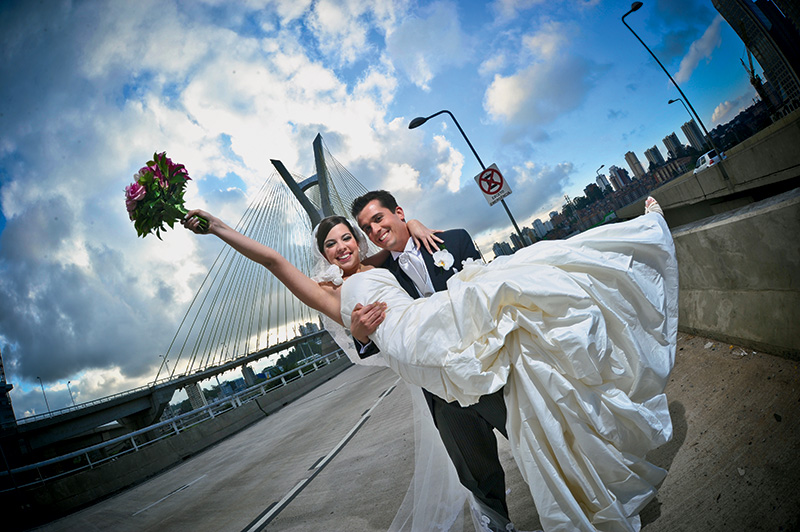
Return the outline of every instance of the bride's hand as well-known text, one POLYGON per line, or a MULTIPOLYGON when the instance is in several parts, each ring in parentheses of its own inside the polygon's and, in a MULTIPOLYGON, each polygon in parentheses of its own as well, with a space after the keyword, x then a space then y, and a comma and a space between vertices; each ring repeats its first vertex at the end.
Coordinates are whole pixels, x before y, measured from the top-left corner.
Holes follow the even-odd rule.
POLYGON ((435 235, 435 233, 444 232, 441 230, 433 230, 428 228, 418 220, 412 219, 407 222, 407 227, 409 231, 410 235, 418 249, 422 249, 420 244, 424 245, 425 249, 431 254, 439 250, 439 247, 437 243, 443 243, 443 240, 435 235))
POLYGON ((212 230, 219 227, 222 223, 219 219, 200 209, 194 209, 189 211, 181 221, 182 224, 188 229, 197 234, 207 234, 212 233, 212 230), (207 228, 204 229, 201 225, 200 216, 208 222, 207 228))

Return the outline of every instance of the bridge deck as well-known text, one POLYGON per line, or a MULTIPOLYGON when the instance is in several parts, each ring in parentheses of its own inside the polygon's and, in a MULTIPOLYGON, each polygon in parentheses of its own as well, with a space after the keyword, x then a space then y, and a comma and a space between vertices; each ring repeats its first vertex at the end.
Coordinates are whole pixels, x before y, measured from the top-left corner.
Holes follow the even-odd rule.
MULTIPOLYGON (((150 531, 177 530, 214 531, 246 531, 274 502, 291 499, 267 526, 272 531, 387 530, 408 485, 414 456, 409 395, 403 384, 378 402, 383 392, 396 384, 397 377, 389 371, 354 366, 286 408, 180 465, 136 487, 41 528, 46 531, 87 530, 150 531), (358 423, 363 413, 374 406, 371 416, 316 475, 310 468, 332 451, 358 423)), ((651 454, 652 461, 671 470, 656 499, 642 514, 645 532, 681 530, 795 530, 800 524, 800 479, 800 411, 797 407, 800 373, 794 361, 721 345, 703 338, 681 334, 676 366, 667 389, 675 430, 674 440, 651 454)), ((504 440, 500 437, 503 463, 508 473, 510 515, 522 531, 539 528, 538 517, 504 440)))

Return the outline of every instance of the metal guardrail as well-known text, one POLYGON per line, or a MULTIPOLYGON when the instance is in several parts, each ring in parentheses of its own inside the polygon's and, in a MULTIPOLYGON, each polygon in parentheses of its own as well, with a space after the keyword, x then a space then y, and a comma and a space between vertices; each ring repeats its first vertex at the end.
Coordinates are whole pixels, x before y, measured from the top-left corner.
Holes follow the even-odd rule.
POLYGON ((17 425, 29 423, 43 419, 51 418, 60 415, 73 411, 85 409, 96 404, 107 402, 122 396, 131 395, 140 391, 155 388, 155 383, 145 385, 111 395, 80 403, 44 413, 25 417, 16 420, 17 425))
POLYGON ((229 396, 221 398, 205 406, 110 440, 54 458, 6 471, 0 471, 0 493, 44 483, 88 469, 92 469, 127 453, 136 452, 145 447, 207 421, 291 383, 338 359, 346 356, 340 348, 333 352, 319 357, 303 365, 229 396))

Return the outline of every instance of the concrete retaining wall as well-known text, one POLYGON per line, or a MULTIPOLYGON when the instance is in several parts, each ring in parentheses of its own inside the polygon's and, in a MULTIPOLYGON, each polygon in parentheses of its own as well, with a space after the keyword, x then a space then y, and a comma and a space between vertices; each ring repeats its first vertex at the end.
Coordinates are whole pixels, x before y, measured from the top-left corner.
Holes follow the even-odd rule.
POLYGON ((680 274, 679 327, 682 331, 748 347, 756 350, 800 360, 800 246, 797 239, 800 234, 800 188, 784 194, 690 224, 673 229, 680 274))
POLYGON ((344 356, 297 380, 270 392, 223 414, 187 429, 177 435, 158 441, 135 452, 122 455, 97 467, 37 486, 21 489, 13 493, 15 511, 26 525, 30 526, 49 521, 136 484, 165 470, 192 455, 196 454, 269 415, 350 367, 353 363, 344 356))

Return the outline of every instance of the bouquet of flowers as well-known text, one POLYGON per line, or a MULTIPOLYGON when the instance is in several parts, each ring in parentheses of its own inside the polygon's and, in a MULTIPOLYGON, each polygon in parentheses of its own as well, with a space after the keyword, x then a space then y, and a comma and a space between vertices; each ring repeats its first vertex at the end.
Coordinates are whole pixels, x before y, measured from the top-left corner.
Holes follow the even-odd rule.
MULTIPOLYGON (((166 156, 166 152, 154 153, 153 158, 134 175, 135 182, 125 188, 126 207, 130 218, 133 222, 138 235, 143 237, 154 232, 160 240, 160 232, 165 230, 165 224, 172 228, 175 222, 183 218, 187 212, 184 206, 184 195, 186 183, 190 178, 184 165, 175 163, 166 156)), ((201 228, 207 229, 207 221, 201 218, 201 228)))

